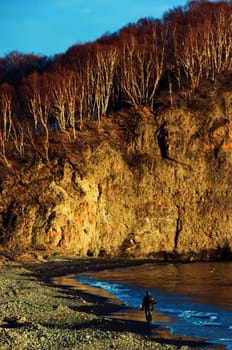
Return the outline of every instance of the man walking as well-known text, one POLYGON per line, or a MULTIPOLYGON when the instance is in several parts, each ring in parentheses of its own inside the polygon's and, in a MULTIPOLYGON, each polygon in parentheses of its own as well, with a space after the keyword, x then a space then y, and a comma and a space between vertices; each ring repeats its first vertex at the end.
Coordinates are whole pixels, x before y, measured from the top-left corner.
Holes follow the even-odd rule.
POLYGON ((145 315, 147 322, 151 322, 152 320, 152 313, 154 306, 157 302, 157 299, 154 298, 148 290, 146 293, 146 294, 143 299, 142 306, 142 310, 146 311, 145 312, 145 315))

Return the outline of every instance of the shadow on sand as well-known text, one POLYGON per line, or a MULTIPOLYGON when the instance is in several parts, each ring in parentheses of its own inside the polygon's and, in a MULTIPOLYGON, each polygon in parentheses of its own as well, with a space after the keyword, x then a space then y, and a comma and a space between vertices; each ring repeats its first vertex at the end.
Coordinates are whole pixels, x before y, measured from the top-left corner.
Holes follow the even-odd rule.
MULTIPOLYGON (((104 291, 93 291, 93 287, 83 285, 77 282, 74 277, 78 273, 85 271, 79 259, 76 267, 72 264, 71 272, 73 275, 63 276, 69 272, 63 261, 63 270, 59 264, 58 270, 54 264, 49 269, 49 263, 43 264, 26 264, 25 267, 30 270, 32 275, 38 279, 44 282, 52 288, 54 287, 62 289, 62 299, 66 298, 70 298, 78 300, 82 298, 92 305, 81 304, 77 301, 77 306, 72 310, 94 314, 99 317, 98 319, 90 320, 79 323, 78 322, 68 327, 74 329, 83 329, 88 328, 101 329, 102 331, 127 332, 131 332, 148 337, 158 343, 173 345, 180 347, 185 345, 197 348, 213 348, 213 344, 198 339, 180 336, 171 334, 169 329, 154 323, 150 324, 143 320, 144 314, 140 310, 140 315, 138 318, 139 311, 125 305, 104 291)), ((94 271, 96 267, 93 260, 93 266, 88 266, 88 270, 94 271)), ((108 263, 100 265, 102 269, 109 269, 108 263)), ((44 324, 44 326, 57 328, 57 324, 44 324)), ((59 325, 60 329, 66 325, 59 325)))

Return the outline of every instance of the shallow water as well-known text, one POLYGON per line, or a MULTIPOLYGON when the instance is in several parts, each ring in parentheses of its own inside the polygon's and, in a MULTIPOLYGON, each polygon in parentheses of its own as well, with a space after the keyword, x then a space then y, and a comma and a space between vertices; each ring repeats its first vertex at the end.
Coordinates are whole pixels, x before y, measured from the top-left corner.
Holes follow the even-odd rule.
POLYGON ((163 336, 173 338, 180 336, 201 339, 214 343, 215 345, 224 344, 222 348, 232 350, 232 263, 228 262, 224 263, 212 263, 170 264, 147 264, 140 266, 136 266, 78 275, 76 278, 83 286, 96 287, 91 293, 101 294, 100 291, 104 291, 113 296, 127 306, 131 307, 131 311, 123 310, 123 305, 120 312, 112 316, 121 318, 139 320, 144 319, 143 311, 140 311, 142 298, 148 288, 158 300, 153 313, 153 323, 160 326, 154 332, 153 337, 163 336))

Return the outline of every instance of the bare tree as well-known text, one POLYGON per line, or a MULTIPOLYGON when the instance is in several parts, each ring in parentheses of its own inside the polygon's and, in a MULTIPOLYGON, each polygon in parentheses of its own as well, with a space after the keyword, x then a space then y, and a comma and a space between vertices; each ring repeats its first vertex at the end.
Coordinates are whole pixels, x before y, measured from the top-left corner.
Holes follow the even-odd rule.
POLYGON ((72 128, 74 140, 76 137, 76 106, 77 102, 78 84, 77 78, 75 73, 71 71, 67 72, 66 73, 65 79, 66 103, 66 111, 67 115, 66 122, 67 126, 72 128))
POLYGON ((22 157, 24 156, 25 140, 25 130, 23 125, 18 121, 16 121, 12 126, 12 130, 11 137, 15 146, 15 148, 18 153, 20 157, 22 157))
POLYGON ((165 47, 165 42, 167 34, 167 28, 164 24, 163 27, 159 21, 153 21, 143 24, 148 26, 149 32, 144 34, 140 37, 130 36, 123 43, 121 58, 121 86, 127 102, 134 106, 142 104, 147 105, 152 108, 154 107, 154 99, 160 80, 163 75, 164 71, 165 47))
POLYGON ((0 155, 3 159, 6 165, 9 166, 9 161, 8 161, 6 152, 7 150, 7 142, 9 141, 11 132, 12 130, 12 116, 13 110, 12 112, 13 93, 13 89, 10 85, 6 84, 2 84, 0 87, 0 155))
POLYGON ((210 44, 210 51, 209 49, 211 60, 211 69, 217 73, 221 72, 232 67, 232 3, 220 2, 215 5, 215 9, 212 14, 211 23, 211 32, 209 44, 210 44))
POLYGON ((66 131, 67 124, 66 121, 66 104, 67 98, 66 87, 66 83, 65 78, 63 74, 56 74, 56 76, 53 72, 52 81, 51 91, 52 107, 52 115, 54 116, 61 131, 66 131))
POLYGON ((187 79, 189 83, 189 89, 191 93, 199 84, 201 78, 210 78, 214 80, 216 74, 230 68, 232 64, 232 7, 230 3, 225 2, 211 3, 207 1, 190 1, 185 11, 177 10, 171 13, 166 19, 170 27, 170 37, 173 39, 171 45, 173 49, 173 54, 175 58, 175 70, 178 82, 180 87, 180 80, 187 79), (184 71, 184 77, 180 72, 184 71))
POLYGON ((43 145, 45 152, 45 158, 49 161, 49 138, 48 119, 50 111, 50 100, 48 92, 49 86, 48 75, 39 76, 38 73, 34 73, 28 77, 25 84, 26 98, 28 110, 31 115, 32 115, 36 132, 39 133, 40 138, 43 138, 43 145))
POLYGON ((192 28, 190 25, 186 30, 184 35, 179 45, 176 58, 178 66, 182 67, 186 77, 188 79, 189 83, 190 92, 194 91, 199 84, 201 78, 205 60, 205 53, 202 47, 202 32, 197 30, 197 28, 192 28))
POLYGON ((101 117, 105 115, 107 111, 110 98, 113 92, 113 84, 117 65, 119 56, 117 48, 109 46, 105 46, 107 47, 101 45, 100 47, 97 47, 96 54, 96 67, 95 90, 95 102, 97 107, 97 111, 98 121, 100 124, 101 117))
POLYGON ((81 73, 80 72, 77 76, 77 86, 76 105, 76 110, 77 114, 79 117, 79 124, 80 130, 82 129, 83 125, 84 114, 85 102, 85 90, 86 92, 85 82, 83 77, 81 73))

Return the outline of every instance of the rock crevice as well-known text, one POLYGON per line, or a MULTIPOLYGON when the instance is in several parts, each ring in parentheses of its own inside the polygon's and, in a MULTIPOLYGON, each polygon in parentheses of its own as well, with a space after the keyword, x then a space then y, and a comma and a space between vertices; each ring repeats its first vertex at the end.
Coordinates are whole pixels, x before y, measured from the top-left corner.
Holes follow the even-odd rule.
POLYGON ((61 160, 52 159, 49 164, 34 166, 26 172, 22 169, 1 180, 0 215, 1 245, 10 249, 42 249, 61 250, 67 254, 75 254, 79 256, 123 256, 137 258, 155 258, 164 255, 195 256, 203 259, 230 252, 232 248, 232 228, 231 205, 232 201, 231 182, 232 148, 232 108, 228 101, 232 95, 226 94, 227 107, 225 113, 214 103, 207 111, 193 110, 178 107, 164 110, 155 116, 145 107, 119 115, 113 130, 108 131, 107 136, 96 127, 89 139, 97 134, 100 141, 92 147, 72 148, 61 160))

